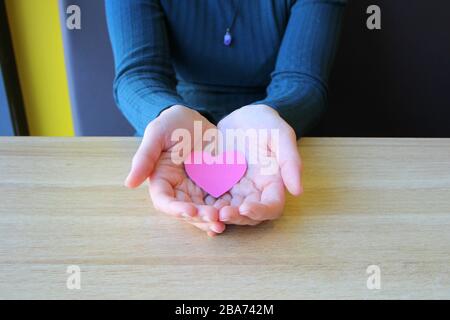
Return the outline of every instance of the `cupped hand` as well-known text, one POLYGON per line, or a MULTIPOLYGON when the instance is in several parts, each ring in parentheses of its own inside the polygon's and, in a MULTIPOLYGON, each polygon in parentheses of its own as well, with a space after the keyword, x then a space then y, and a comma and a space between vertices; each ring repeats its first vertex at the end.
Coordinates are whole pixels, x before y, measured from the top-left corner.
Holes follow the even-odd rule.
POLYGON ((195 145, 202 143, 202 135, 206 130, 217 128, 196 111, 183 106, 174 106, 161 113, 159 117, 150 123, 147 127, 141 144, 133 159, 131 170, 125 182, 126 187, 135 188, 141 185, 144 181, 149 180, 149 191, 154 207, 158 210, 178 218, 183 219, 212 236, 225 231, 225 224, 219 221, 219 210, 211 204, 207 204, 204 200, 206 196, 205 192, 193 183, 186 174, 182 162, 172 161, 179 156, 179 143, 189 143, 193 151, 195 145), (183 129, 190 134, 191 141, 172 141, 173 131, 183 129), (194 122, 202 124, 202 134, 197 137, 194 133, 194 122))
MULTIPOLYGON (((275 110, 268 106, 262 105, 253 105, 238 109, 219 122, 218 127, 225 137, 227 129, 238 130, 243 134, 248 129, 267 132, 267 140, 258 135, 258 139, 253 145, 257 155, 257 161, 249 162, 248 169, 244 177, 227 193, 218 199, 207 197, 205 203, 214 203, 219 210, 220 220, 227 224, 250 225, 256 225, 264 221, 277 219, 282 214, 285 203, 285 188, 296 197, 304 191, 301 182, 301 160, 298 151, 296 135, 294 131, 279 115, 275 110)), ((240 151, 245 153, 248 161, 251 149, 248 144, 240 151)))

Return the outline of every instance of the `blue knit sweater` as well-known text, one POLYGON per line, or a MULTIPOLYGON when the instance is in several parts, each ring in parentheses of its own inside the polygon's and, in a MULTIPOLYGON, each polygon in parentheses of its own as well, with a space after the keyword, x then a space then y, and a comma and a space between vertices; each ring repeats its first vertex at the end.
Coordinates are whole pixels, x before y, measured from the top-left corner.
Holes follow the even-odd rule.
POLYGON ((108 24, 115 60, 116 76, 114 84, 114 93, 118 107, 141 136, 148 123, 159 115, 161 111, 175 104, 180 104, 196 109, 216 123, 232 111, 245 105, 264 104, 271 106, 293 127, 299 137, 316 123, 327 105, 327 83, 337 44, 346 0, 106 0, 106 9, 108 24), (224 45, 224 35, 229 27, 233 40, 230 46, 224 45))

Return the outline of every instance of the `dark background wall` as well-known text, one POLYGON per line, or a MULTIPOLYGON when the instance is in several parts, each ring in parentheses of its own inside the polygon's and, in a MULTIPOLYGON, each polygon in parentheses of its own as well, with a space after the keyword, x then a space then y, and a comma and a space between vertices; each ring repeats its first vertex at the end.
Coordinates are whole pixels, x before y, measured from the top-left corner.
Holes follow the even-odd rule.
POLYGON ((442 137, 450 137, 450 0, 354 0, 349 2, 339 49, 330 84, 330 108, 318 128, 310 134, 319 136, 442 137), (382 30, 371 30, 366 29, 367 7, 373 4, 380 6, 382 13, 382 30))

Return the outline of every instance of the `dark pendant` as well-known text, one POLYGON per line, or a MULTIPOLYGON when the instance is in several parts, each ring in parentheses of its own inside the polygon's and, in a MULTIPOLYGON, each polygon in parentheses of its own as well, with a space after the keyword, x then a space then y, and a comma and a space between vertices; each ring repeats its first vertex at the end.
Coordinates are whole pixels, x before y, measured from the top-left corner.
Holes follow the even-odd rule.
POLYGON ((229 30, 227 30, 225 35, 224 38, 224 45, 226 46, 230 46, 232 43, 232 36, 229 30))

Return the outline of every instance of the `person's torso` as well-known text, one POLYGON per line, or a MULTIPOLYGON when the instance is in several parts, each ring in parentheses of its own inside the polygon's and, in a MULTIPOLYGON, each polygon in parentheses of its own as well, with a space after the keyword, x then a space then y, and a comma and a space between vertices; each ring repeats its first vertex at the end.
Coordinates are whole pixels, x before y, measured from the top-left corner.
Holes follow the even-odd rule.
POLYGON ((168 33, 173 63, 180 85, 197 85, 206 91, 210 90, 219 92, 236 91, 242 90, 247 91, 264 89, 270 83, 270 76, 275 67, 277 56, 289 18, 290 10, 293 0, 160 0, 167 19, 168 33), (235 15, 235 20, 230 32, 233 38, 231 46, 224 45, 224 35, 231 24, 235 15))

